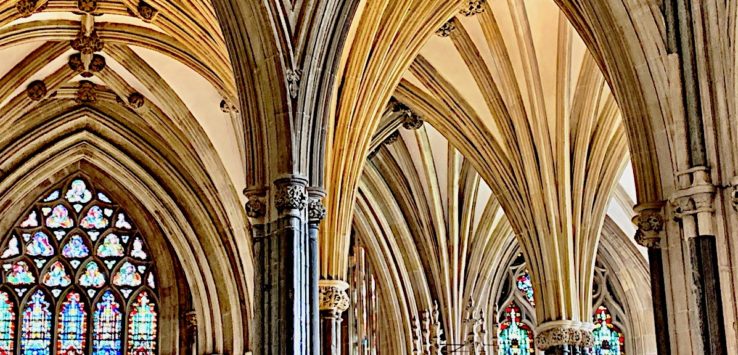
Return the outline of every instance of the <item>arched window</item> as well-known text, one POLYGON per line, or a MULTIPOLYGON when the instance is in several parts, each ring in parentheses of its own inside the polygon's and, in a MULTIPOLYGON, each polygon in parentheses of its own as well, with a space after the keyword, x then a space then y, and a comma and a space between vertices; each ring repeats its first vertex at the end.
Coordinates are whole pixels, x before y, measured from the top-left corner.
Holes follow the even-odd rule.
POLYGON ((593 301, 594 309, 593 320, 595 327, 593 331, 594 337, 594 342, 593 353, 596 355, 624 355, 626 352, 624 333, 621 322, 623 312, 613 286, 610 282, 608 269, 598 261, 595 266, 593 289, 593 301))
POLYGON ((0 275, 0 355, 13 353, 16 348, 23 354, 55 354, 59 355, 82 354, 156 354, 158 350, 158 298, 154 263, 148 251, 145 236, 140 233, 124 209, 83 178, 77 177, 50 191, 27 211, 6 238, 0 249, 2 268, 0 275))
POLYGON ((513 303, 504 309, 503 315, 504 319, 500 324, 499 328, 498 337, 499 354, 504 355, 526 355, 535 353, 533 343, 533 333, 530 327, 522 321, 520 308, 513 303))
POLYGON ((534 343, 534 333, 532 329, 535 303, 533 286, 523 257, 520 253, 508 267, 505 273, 506 277, 503 282, 502 289, 498 297, 497 325, 497 353, 501 355, 520 355, 535 354, 534 343))

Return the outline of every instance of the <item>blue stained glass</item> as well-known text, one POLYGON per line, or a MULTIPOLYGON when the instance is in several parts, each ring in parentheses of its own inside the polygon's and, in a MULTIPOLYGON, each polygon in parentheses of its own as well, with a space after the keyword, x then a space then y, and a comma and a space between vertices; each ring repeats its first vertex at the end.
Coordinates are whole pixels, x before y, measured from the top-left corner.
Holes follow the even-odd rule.
POLYGON ((594 345, 593 349, 595 355, 625 355, 624 339, 624 335, 612 322, 612 317, 606 306, 601 306, 595 311, 594 318, 595 327, 593 331, 594 339, 594 345))
POLYGON ((93 326, 95 330, 92 340, 93 344, 93 355, 117 355, 122 354, 121 334, 122 326, 122 317, 120 307, 111 291, 106 291, 97 305, 94 314, 93 326))
POLYGON ((103 216, 103 211, 99 206, 94 206, 88 210, 86 215, 80 222, 80 226, 86 229, 102 229, 108 227, 108 219, 103 216))
POLYGON ((41 231, 37 231, 33 236, 26 249, 26 253, 30 256, 52 256, 54 253, 54 248, 50 245, 49 238, 45 233, 41 231))
POLYGON ((526 324, 521 322, 521 318, 520 309, 513 304, 504 309, 505 320, 499 325, 498 334, 498 340, 499 350, 498 354, 503 355, 525 355, 536 354, 533 345, 533 337, 532 330, 526 324))
POLYGON ((0 290, 0 355, 12 354, 14 350, 15 324, 16 313, 15 308, 9 297, 8 293, 0 290))
POLYGON ((78 293, 74 292, 70 292, 66 297, 66 299, 62 304, 59 315, 58 326, 57 351, 57 355, 79 354, 83 354, 86 344, 87 322, 87 313, 78 293))
POLYGON ((74 224, 73 220, 69 216, 69 210, 62 204, 55 206, 46 220, 46 226, 50 228, 71 228, 74 224))
POLYGON ((86 287, 101 288, 105 283, 105 278, 103 274, 99 271, 99 267, 97 263, 92 261, 87 264, 84 273, 80 277, 79 281, 82 286, 86 287))
POLYGON ((120 242, 120 238, 115 234, 110 234, 105 237, 102 244, 99 245, 97 249, 97 256, 102 258, 115 257, 120 257, 124 256, 124 247, 120 242))
POLYGON ((148 293, 144 291, 138 295, 131 311, 128 326, 128 354, 154 354, 156 349, 157 325, 157 314, 155 305, 149 297, 148 293))
POLYGON ((528 302, 533 306, 535 306, 534 296, 534 292, 530 277, 527 269, 523 274, 518 277, 516 283, 517 287, 523 294, 528 302))
POLYGON ((77 235, 73 235, 68 242, 64 246, 62 251, 62 255, 68 258, 83 258, 89 256, 89 250, 83 240, 81 236, 77 235))
POLYGON ((23 317, 21 344, 21 354, 36 355, 49 355, 51 347, 52 326, 51 322, 52 316, 49 305, 42 290, 37 290, 31 297, 24 310, 23 317))
POLYGON ((67 272, 64 266, 60 261, 55 261, 51 266, 43 278, 43 282, 46 286, 53 287, 65 287, 71 285, 71 278, 67 272))
POLYGON ((24 261, 17 261, 12 264, 9 272, 6 279, 7 282, 13 285, 29 285, 35 283, 35 278, 29 270, 28 264, 24 261))
POLYGON ((86 203, 90 201, 92 197, 92 193, 88 190, 84 181, 79 179, 76 179, 72 181, 70 188, 67 192, 65 198, 71 203, 86 203))

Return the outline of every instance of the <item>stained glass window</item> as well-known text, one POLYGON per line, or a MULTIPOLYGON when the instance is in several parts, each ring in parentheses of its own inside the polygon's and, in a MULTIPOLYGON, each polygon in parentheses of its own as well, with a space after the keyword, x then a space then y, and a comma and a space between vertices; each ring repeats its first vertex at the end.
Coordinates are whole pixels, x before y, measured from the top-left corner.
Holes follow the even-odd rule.
POLYGON ((81 294, 74 292, 67 293, 66 299, 62 304, 59 314, 58 327, 57 350, 57 355, 77 354, 81 354, 85 351, 87 326, 87 313, 84 305, 81 300, 81 294))
POLYGON ((155 267, 145 237, 135 228, 135 224, 107 192, 99 191, 85 178, 75 178, 44 193, 42 198, 24 213, 6 237, 0 241, 0 287, 0 314, 0 355, 17 353, 38 355, 99 354, 110 355, 135 354, 156 354, 158 350, 158 314, 155 267))
POLYGON ((21 350, 23 354, 43 355, 47 355, 51 353, 52 319, 52 314, 50 309, 50 305, 43 291, 39 290, 32 294, 23 312, 23 319, 21 343, 21 350))
POLYGON ((513 304, 511 304, 504 309, 504 320, 500 323, 498 331, 498 336, 499 354, 504 355, 522 355, 535 354, 533 343, 533 335, 532 331, 528 325, 522 322, 520 308, 513 304))
POLYGON ((594 316, 594 321, 595 327, 593 332, 595 341, 593 349, 595 355, 625 355, 624 338, 623 334, 612 322, 612 316, 607 307, 603 306, 599 306, 596 310, 594 316))
POLYGON ((518 276, 516 283, 517 288, 522 292, 528 302, 533 306, 535 306, 534 296, 534 292, 530 277, 530 276, 527 270, 522 273, 522 274, 518 276))
POLYGON ((128 333, 129 341, 128 354, 151 354, 155 352, 156 348, 157 320, 156 305, 150 300, 147 292, 143 291, 137 297, 129 316, 128 333))
POLYGON ((3 291, 0 291, 0 354, 12 354, 14 349, 15 329, 15 319, 16 317, 15 306, 11 300, 9 294, 3 291))

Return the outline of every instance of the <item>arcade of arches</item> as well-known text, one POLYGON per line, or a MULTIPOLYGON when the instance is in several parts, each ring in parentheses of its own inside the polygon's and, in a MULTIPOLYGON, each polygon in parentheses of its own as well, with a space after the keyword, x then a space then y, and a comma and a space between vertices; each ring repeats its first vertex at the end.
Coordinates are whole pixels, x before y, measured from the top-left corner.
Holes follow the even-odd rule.
POLYGON ((706 0, 2 0, 0 10, 0 354, 562 354, 738 354, 738 80, 738 1, 706 0))

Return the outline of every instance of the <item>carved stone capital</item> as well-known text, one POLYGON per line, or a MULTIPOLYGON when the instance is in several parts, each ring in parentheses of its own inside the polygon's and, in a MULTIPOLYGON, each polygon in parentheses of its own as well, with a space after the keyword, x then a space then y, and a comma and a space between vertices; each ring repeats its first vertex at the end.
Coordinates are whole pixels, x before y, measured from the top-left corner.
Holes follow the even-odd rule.
POLYGON ((139 2, 137 9, 136 9, 140 18, 147 22, 153 21, 156 16, 159 12, 155 8, 143 0, 139 2))
POLYGON ((47 89, 43 80, 37 80, 30 83, 26 89, 26 93, 31 100, 36 101, 40 101, 45 97, 47 93, 47 89))
POLYGON ((387 136, 383 142, 383 144, 387 145, 390 144, 395 143, 400 138, 400 134, 399 131, 395 131, 388 136, 387 136))
POLYGON ((186 324, 186 328, 189 330, 196 330, 198 325, 197 320, 197 315, 195 311, 194 310, 190 310, 190 311, 185 312, 184 319, 185 317, 186 324))
POLYGON ((325 207, 322 203, 322 199, 318 198, 310 198, 308 206, 308 218, 310 222, 317 223, 321 222, 325 217, 327 212, 325 207))
POLYGON ((92 54, 101 51, 104 47, 104 41, 101 40, 97 34, 97 32, 93 30, 88 36, 84 31, 80 31, 74 39, 69 42, 72 48, 84 54, 92 54))
POLYGON ((453 17, 452 19, 445 23, 435 32, 437 36, 444 37, 449 37, 452 32, 456 29, 456 26, 454 22, 454 21, 453 17))
POLYGON ((75 100, 77 103, 84 104, 95 103, 97 99, 96 89, 96 85, 94 83, 87 81, 80 81, 78 89, 75 100))
POLYGON ((577 326, 561 324, 559 325, 547 326, 544 330, 540 330, 535 338, 536 346, 539 350, 545 350, 553 347, 562 346, 569 346, 591 348, 594 344, 594 337, 592 330, 577 326))
POLYGON ((302 179, 297 179, 288 178, 275 181, 276 189, 274 199, 275 206, 278 211, 291 210, 302 210, 307 206, 308 200, 308 195, 306 189, 306 181, 302 179))
POLYGON ((472 16, 484 12, 484 8, 483 6, 486 0, 467 0, 460 11, 460 13, 466 16, 472 16))
POLYGON ((288 84, 288 88, 291 98, 296 99, 299 92, 299 83, 302 72, 298 69, 295 70, 288 70, 286 73, 286 79, 288 84))
POLYGON ((636 207, 637 214, 632 221, 637 227, 637 231, 634 238, 638 244, 648 248, 659 248, 661 240, 661 233, 664 227, 664 218, 659 207, 658 209, 650 208, 640 209, 636 207))
POLYGON ((334 314, 339 315, 347 310, 350 304, 350 299, 347 292, 349 286, 346 282, 338 280, 319 280, 319 307, 320 311, 332 311, 334 314))
POLYGON ((222 112, 227 113, 239 113, 239 109, 238 109, 237 105, 234 104, 230 102, 225 99, 222 99, 220 103, 220 108, 222 112))
POLYGON ((78 0, 77 2, 77 6, 80 11, 87 13, 91 13, 97 10, 98 7, 97 0, 78 0))

